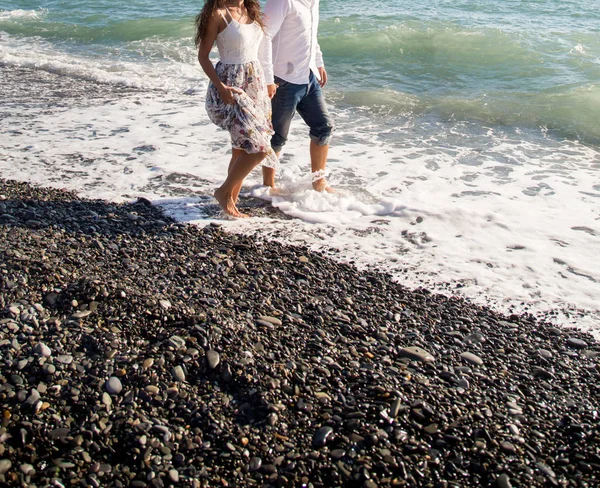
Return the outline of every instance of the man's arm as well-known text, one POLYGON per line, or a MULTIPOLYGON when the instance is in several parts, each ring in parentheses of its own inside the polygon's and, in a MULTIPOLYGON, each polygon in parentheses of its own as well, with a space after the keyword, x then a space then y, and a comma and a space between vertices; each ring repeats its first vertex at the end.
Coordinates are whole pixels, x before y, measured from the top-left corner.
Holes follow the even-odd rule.
POLYGON ((262 66, 264 72, 267 85, 274 87, 273 58, 272 41, 279 31, 286 16, 289 10, 289 0, 267 0, 264 10, 266 23, 265 28, 265 34, 259 50, 259 60, 262 66))
POLYGON ((315 59, 316 65, 320 76, 319 83, 322 88, 327 84, 328 76, 324 64, 322 52, 319 43, 317 42, 316 46, 315 59))

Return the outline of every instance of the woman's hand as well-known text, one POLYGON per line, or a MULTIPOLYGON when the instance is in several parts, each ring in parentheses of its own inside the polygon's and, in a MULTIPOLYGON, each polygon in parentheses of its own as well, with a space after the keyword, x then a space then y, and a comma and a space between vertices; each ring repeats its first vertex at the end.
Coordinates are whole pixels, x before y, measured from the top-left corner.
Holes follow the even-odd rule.
POLYGON ((278 84, 270 84, 268 85, 267 86, 267 90, 268 96, 271 100, 274 97, 277 89, 278 84))
POLYGON ((233 94, 242 94, 244 91, 238 88, 223 85, 219 89, 219 94, 221 98, 225 104, 235 104, 236 100, 233 94))

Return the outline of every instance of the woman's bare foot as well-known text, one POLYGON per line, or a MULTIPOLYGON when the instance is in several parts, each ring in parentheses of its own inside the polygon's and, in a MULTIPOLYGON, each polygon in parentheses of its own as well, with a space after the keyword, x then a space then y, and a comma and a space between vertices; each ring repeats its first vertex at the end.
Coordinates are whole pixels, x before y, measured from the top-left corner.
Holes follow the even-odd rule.
POLYGON ((335 189, 329 186, 325 178, 322 178, 315 181, 313 181, 312 186, 313 184, 313 189, 319 192, 335 193, 335 189))
POLYGON ((215 198, 225 213, 234 217, 239 218, 248 217, 248 215, 241 213, 237 208, 231 194, 227 194, 219 187, 214 193, 215 198))

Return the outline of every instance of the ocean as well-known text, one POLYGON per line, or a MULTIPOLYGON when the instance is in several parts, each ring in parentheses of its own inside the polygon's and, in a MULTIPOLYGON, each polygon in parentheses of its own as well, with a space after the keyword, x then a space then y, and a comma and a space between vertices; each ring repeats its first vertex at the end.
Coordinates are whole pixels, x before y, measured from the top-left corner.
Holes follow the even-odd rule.
POLYGON ((221 218, 210 195, 224 178, 229 158, 229 135, 210 124, 203 107, 207 81, 196 60, 193 20, 202 3, 185 1, 168 4, 156 0, 108 1, 20 1, 0 3, 0 82, 0 176, 75 190, 84 196, 121 202, 145 196, 176 219, 201 225, 217 221, 229 230, 306 246, 346 262, 387 272, 406 285, 459 296, 507 313, 531 313, 561 325, 591 330, 600 338, 600 10, 595 0, 437 0, 391 1, 322 0, 319 38, 330 80, 325 92, 336 126, 328 166, 328 178, 337 193, 320 195, 310 189, 307 128, 295 119, 278 176, 281 195, 272 198, 261 184, 260 171, 252 172, 242 192, 243 202, 260 201, 273 212, 260 211, 251 219, 231 220, 221 218), (22 69, 37 73, 39 80, 7 75, 22 69))

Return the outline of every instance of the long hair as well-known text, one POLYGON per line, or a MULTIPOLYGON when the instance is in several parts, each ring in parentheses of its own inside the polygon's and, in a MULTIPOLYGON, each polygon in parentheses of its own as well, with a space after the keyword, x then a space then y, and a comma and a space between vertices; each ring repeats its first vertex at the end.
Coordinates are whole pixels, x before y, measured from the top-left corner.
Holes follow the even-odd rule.
MULTIPOLYGON (((226 8, 227 0, 205 0, 204 6, 200 13, 196 16, 195 21, 196 30, 195 39, 195 45, 198 47, 205 35, 209 20, 216 10, 226 8)), ((244 5, 247 11, 249 19, 254 22, 258 23, 261 28, 264 29, 264 21, 258 0, 244 0, 244 5)))

